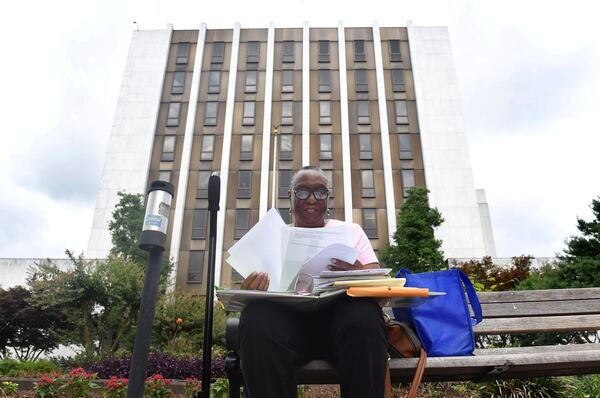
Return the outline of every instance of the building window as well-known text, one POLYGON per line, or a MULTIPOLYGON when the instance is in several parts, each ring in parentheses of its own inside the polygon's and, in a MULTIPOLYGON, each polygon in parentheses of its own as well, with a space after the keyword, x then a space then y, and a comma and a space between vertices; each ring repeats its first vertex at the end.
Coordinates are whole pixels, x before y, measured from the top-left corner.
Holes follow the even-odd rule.
POLYGON ((208 198, 208 191, 209 179, 211 175, 211 171, 200 171, 198 175, 198 184, 197 188, 196 197, 198 199, 204 199, 208 198))
POLYGON ((320 101, 319 104, 319 124, 322 125, 331 125, 331 103, 328 101, 320 101))
POLYGON ((354 40, 354 62, 365 62, 366 60, 364 42, 364 40, 354 40))
POLYGON ((336 219, 335 216, 335 209, 333 208, 329 208, 327 213, 326 214, 325 218, 328 219, 336 219))
POLYGON ((204 251, 190 251, 189 257, 188 270, 188 282, 197 283, 202 282, 204 265, 204 251))
POLYGON ((160 170, 158 176, 158 180, 168 182, 170 182, 171 178, 171 171, 169 170, 160 170))
POLYGON ((246 71, 245 88, 245 93, 256 93, 257 89, 257 85, 258 71, 256 70, 248 70, 250 71, 246 71))
POLYGON ((323 63, 331 62, 330 61, 329 44, 329 40, 321 40, 320 39, 319 44, 318 62, 323 63))
POLYGON ((167 122, 166 126, 170 127, 174 127, 179 126, 179 120, 181 107, 181 103, 177 102, 173 103, 170 103, 169 106, 167 118, 167 122))
POLYGON ((236 211, 235 222, 234 239, 239 239, 243 237, 245 233, 249 230, 250 226, 250 222, 249 218, 250 214, 250 209, 237 209, 236 211))
POLYGON ((293 102, 291 101, 285 101, 281 103, 281 125, 293 125, 293 102))
POLYGON ((288 191, 290 188, 291 180, 293 175, 293 171, 289 170, 280 170, 279 175, 279 182, 278 197, 280 198, 284 198, 288 197, 288 191))
POLYGON ((358 69, 354 71, 355 73, 355 88, 357 93, 364 92, 368 92, 367 70, 362 69, 358 69))
POLYGON ((238 181, 237 194, 237 198, 251 198, 251 187, 252 171, 248 170, 239 170, 238 173, 238 181))
POLYGON ((176 140, 176 136, 164 136, 162 149, 161 156, 161 161, 173 161, 174 159, 175 146, 176 140))
POLYGON ((329 134, 320 134, 319 137, 319 160, 332 160, 332 136, 329 134))
POLYGON ((359 156, 360 160, 372 160, 372 138, 370 134, 359 134, 359 156))
POLYGON ((176 64, 187 64, 188 62, 189 51, 190 45, 189 43, 179 43, 177 47, 176 64))
POLYGON ((408 114, 407 110, 406 101, 395 101, 396 123, 397 124, 408 124, 408 114))
POLYGON ((279 208, 279 213, 283 221, 287 224, 291 224, 291 217, 290 208, 279 208))
POLYGON ((253 136, 251 135, 242 135, 241 137, 240 156, 240 160, 252 160, 253 158, 253 136))
POLYGON ((214 42, 212 46, 211 64, 221 64, 223 63, 224 55, 224 48, 225 46, 223 42, 214 42))
POLYGON ((247 64, 257 64, 259 61, 259 55, 260 43, 256 41, 251 41, 247 43, 247 58, 246 60, 247 64))
POLYGON ((241 285, 244 279, 236 270, 232 268, 231 271, 231 279, 233 284, 241 285))
POLYGON ((206 105, 204 124, 206 126, 216 126, 217 124, 218 110, 218 102, 207 102, 206 105))
POLYGON ((325 174, 327 178, 328 182, 328 190, 330 191, 329 198, 333 198, 334 197, 333 186, 333 175, 332 170, 322 170, 325 174))
POLYGON ((404 77, 403 70, 399 69, 392 69, 392 91, 395 92, 405 92, 405 82, 404 77))
POLYGON ((406 159, 413 159, 412 150, 411 138, 410 134, 399 134, 398 136, 399 150, 399 158, 403 160, 406 159))
POLYGON ((292 41, 284 41, 283 44, 283 57, 282 62, 285 63, 293 63, 294 61, 294 44, 296 44, 292 41))
POLYGON ((318 92, 321 93, 327 93, 331 92, 331 70, 322 69, 318 71, 318 92))
POLYGON ((408 195, 408 189, 414 187, 415 185, 415 175, 414 170, 402 170, 402 177, 403 193, 403 197, 407 197, 408 195))
POLYGON ((377 227, 377 214, 376 209, 370 208, 362 209, 363 229, 369 239, 370 238, 374 239, 378 238, 377 227))
POLYGON ((202 137, 201 148, 200 160, 204 161, 207 160, 213 160, 214 152, 215 136, 213 135, 203 135, 202 137))
POLYGON ((173 76, 171 94, 183 94, 184 90, 186 76, 186 72, 184 71, 176 71, 178 72, 174 72, 173 76))
POLYGON ((357 123, 360 125, 366 125, 370 124, 369 103, 369 101, 357 101, 357 123))
POLYGON ((246 126, 249 125, 254 125, 255 123, 255 102, 244 102, 243 109, 243 116, 242 125, 246 126))
POLYGON ((371 198, 375 197, 374 173, 373 170, 361 170, 361 183, 362 185, 361 196, 365 198, 371 198))
POLYGON ((293 160, 293 136, 290 134, 279 135, 279 160, 293 160))
POLYGON ((192 239, 206 239, 207 222, 208 214, 208 209, 194 209, 192 227, 192 239))
POLYGON ((390 61, 395 62, 401 62, 400 44, 400 40, 390 40, 389 43, 390 57, 390 61))
POLYGON ((285 70, 283 71, 282 72, 282 87, 281 92, 284 93, 291 93, 293 92, 294 80, 293 70, 285 70))
POLYGON ((220 87, 221 71, 210 71, 209 74, 208 93, 210 94, 219 93, 220 91, 220 87))

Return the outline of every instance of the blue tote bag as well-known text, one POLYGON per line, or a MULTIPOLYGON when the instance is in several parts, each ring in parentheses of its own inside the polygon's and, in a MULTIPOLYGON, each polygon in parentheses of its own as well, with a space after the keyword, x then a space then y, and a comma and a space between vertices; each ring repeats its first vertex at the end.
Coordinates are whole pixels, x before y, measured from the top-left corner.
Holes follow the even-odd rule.
POLYGON ((405 269, 401 269, 395 277, 406 277, 406 287, 413 287, 428 288, 432 291, 445 292, 446 294, 430 300, 418 306, 406 308, 393 308, 394 315, 397 320, 406 322, 414 327, 428 356, 451 356, 472 355, 475 347, 475 341, 473 329, 482 319, 482 313, 481 306, 475 291, 468 277, 460 270, 454 269, 414 274, 405 269), (472 308, 475 319, 471 317, 469 306, 472 308), (468 302, 465 296, 465 290, 468 297, 468 302))

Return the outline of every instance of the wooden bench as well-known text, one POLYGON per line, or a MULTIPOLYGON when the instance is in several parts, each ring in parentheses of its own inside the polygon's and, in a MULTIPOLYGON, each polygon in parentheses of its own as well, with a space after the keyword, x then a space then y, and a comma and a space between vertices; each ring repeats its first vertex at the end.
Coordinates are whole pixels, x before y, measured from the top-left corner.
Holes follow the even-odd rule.
MULTIPOLYGON (((543 376, 577 375, 600 373, 600 345, 598 333, 600 329, 600 288, 491 292, 478 293, 483 311, 483 320, 475 329, 476 335, 510 335, 531 333, 588 331, 592 343, 564 345, 477 349, 474 356, 448 357, 429 357, 422 381, 489 381, 500 378, 525 378, 543 376)), ((239 366, 238 347, 238 318, 229 318, 227 322, 226 339, 228 353, 225 362, 225 369, 229 379, 230 398, 239 397, 240 387, 243 383, 239 366)), ((336 370, 326 361, 316 360, 308 363, 297 371, 298 384, 336 384, 340 381, 336 370)), ((390 365, 392 382, 411 382, 418 359, 392 359, 390 365)))

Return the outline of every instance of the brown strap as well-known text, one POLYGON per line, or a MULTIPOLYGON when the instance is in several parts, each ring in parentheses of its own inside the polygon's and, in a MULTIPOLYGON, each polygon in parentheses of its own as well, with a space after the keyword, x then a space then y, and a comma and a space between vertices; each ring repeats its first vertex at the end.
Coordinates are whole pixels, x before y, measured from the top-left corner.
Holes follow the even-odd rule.
POLYGON ((393 398, 392 393, 391 377, 389 365, 389 360, 386 369, 385 390, 385 398, 393 398))
MULTIPOLYGON (((416 398, 416 394, 421 383, 422 377, 423 376, 427 360, 427 355, 424 349, 421 348, 419 359, 412 382, 411 387, 407 395, 407 398, 416 398)), ((385 387, 385 398, 393 398, 392 392, 391 377, 390 369, 388 360, 388 363, 386 372, 385 387)))
POLYGON ((427 360, 427 355, 424 349, 421 348, 419 359, 413 380, 411 384, 411 387, 407 396, 407 398, 415 398, 423 376, 425 367, 427 360))

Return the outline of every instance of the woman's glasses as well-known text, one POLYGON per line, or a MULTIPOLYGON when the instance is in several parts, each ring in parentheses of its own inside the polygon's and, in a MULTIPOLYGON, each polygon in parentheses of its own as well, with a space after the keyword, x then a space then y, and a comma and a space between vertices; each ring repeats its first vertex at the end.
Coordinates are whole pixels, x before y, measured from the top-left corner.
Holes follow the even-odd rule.
POLYGON ((306 188, 299 188, 293 190, 294 194, 296 198, 302 200, 307 200, 312 193, 316 200, 323 200, 327 199, 330 193, 328 189, 322 188, 318 188, 313 190, 306 188))

